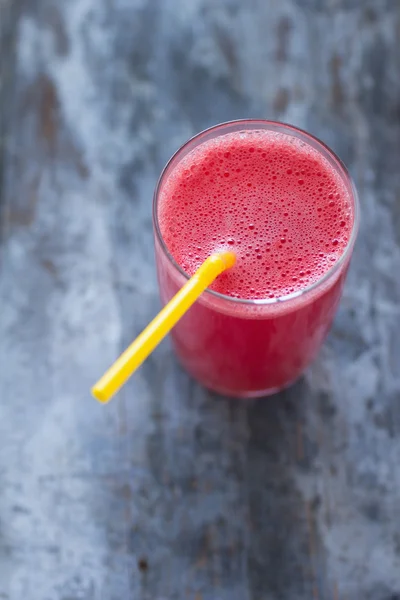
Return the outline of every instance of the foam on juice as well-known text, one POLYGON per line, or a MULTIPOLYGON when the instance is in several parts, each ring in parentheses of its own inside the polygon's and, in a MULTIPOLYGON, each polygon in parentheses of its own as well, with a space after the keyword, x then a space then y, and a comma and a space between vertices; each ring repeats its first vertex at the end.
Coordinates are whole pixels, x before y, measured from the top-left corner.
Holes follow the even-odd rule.
POLYGON ((251 299, 278 298, 300 290, 319 280, 339 259, 348 243, 353 223, 353 215, 350 194, 342 180, 328 160, 309 145, 295 137, 275 132, 258 130, 226 134, 203 143, 182 159, 168 176, 161 190, 159 204, 159 221, 162 235, 169 251, 179 265, 190 275, 213 252, 223 249, 231 249, 238 255, 235 267, 220 276, 211 289, 235 298, 251 299))

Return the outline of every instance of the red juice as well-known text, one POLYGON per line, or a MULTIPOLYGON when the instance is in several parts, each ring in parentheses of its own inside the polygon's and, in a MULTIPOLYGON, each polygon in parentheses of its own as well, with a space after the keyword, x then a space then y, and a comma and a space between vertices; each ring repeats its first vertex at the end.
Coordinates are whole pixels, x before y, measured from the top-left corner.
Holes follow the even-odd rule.
POLYGON ((161 177, 155 197, 156 256, 162 302, 166 303, 212 252, 228 249, 237 254, 235 267, 222 274, 172 331, 172 338, 178 357, 189 372, 206 386, 218 392, 243 397, 259 396, 279 390, 296 379, 313 359, 329 329, 339 302, 356 232, 357 198, 349 176, 340 161, 318 140, 292 127, 263 121, 247 121, 230 123, 212 128, 187 143, 172 159, 161 177))

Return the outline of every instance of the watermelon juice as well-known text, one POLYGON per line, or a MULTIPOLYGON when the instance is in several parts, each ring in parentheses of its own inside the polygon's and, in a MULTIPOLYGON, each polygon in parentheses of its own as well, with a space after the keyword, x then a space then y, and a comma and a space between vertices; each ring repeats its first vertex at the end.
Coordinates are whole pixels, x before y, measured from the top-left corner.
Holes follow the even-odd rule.
POLYGON ((339 302, 358 226, 358 200, 348 172, 338 158, 322 143, 310 135, 291 126, 265 121, 237 121, 216 126, 194 137, 175 154, 166 167, 156 189, 153 212, 158 276, 162 301, 166 304, 211 252, 228 249, 236 253, 237 261, 234 267, 220 276, 173 329, 172 338, 177 355, 187 371, 207 387, 218 392, 240 397, 254 397, 274 393, 294 381, 315 357, 330 327, 339 302))

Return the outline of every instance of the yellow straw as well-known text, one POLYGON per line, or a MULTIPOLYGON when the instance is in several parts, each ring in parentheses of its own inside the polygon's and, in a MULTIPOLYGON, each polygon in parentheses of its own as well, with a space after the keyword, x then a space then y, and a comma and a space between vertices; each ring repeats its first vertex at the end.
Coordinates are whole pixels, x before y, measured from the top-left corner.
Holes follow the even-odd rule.
POLYGON ((215 253, 207 258, 191 278, 161 311, 128 348, 124 352, 95 385, 92 389, 93 396, 102 403, 108 402, 169 332, 209 285, 224 271, 232 267, 236 260, 235 254, 231 252, 215 253))

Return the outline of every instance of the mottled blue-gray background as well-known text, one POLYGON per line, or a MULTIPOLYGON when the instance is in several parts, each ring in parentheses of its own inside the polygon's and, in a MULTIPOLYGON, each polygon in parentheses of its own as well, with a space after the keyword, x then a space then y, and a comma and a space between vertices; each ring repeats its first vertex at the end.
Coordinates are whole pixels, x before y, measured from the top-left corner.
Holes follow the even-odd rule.
POLYGON ((1 224, 0 308, 0 600, 398 600, 400 596, 400 5, 398 0, 0 0, 0 190, 1 224), (109 406, 98 406, 88 395, 90 385, 158 310, 151 227, 151 198, 157 175, 172 152, 190 135, 216 122, 250 116, 283 120, 308 129, 334 148, 349 166, 359 188, 362 208, 361 231, 344 297, 335 325, 318 361, 296 386, 275 398, 253 403, 218 398, 204 391, 178 367, 166 341, 109 406))

